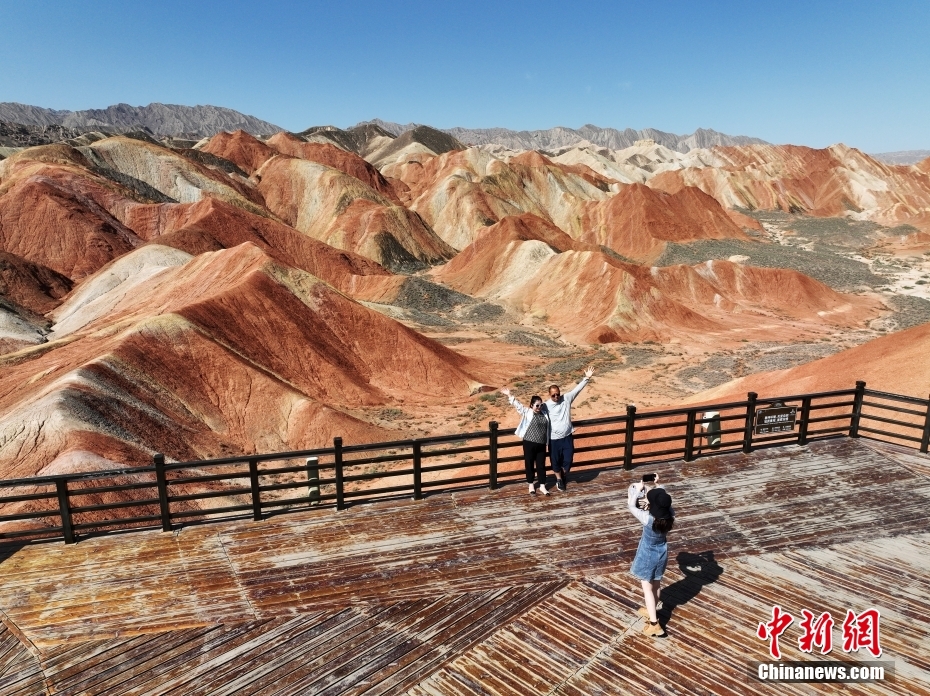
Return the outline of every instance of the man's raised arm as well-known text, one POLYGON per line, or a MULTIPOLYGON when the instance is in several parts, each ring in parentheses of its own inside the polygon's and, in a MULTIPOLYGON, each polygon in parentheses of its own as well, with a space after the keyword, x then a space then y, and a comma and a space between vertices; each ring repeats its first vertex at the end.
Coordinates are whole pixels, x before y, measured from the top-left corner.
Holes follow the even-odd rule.
POLYGON ((594 371, 593 367, 588 367, 584 374, 583 379, 570 391, 564 396, 565 400, 570 403, 587 384, 589 380, 593 375, 594 371))

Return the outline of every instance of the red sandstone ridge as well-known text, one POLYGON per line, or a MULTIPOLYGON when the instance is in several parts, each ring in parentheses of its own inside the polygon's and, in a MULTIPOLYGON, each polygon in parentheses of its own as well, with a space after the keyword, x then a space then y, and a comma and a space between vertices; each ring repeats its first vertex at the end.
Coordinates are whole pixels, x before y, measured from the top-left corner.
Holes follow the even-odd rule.
POLYGON ((0 432, 5 443, 0 459, 4 476, 24 476, 86 466, 83 450, 113 462, 143 463, 156 448, 177 459, 197 459, 231 451, 252 452, 308 448, 326 444, 334 434, 350 433, 354 440, 385 439, 383 431, 341 411, 441 393, 450 397, 467 395, 479 384, 469 373, 482 366, 351 300, 309 274, 277 264, 253 245, 245 244, 233 249, 203 254, 183 265, 165 268, 117 299, 105 316, 93 317, 58 343, 0 361, 5 376, 0 387, 0 432))
POLYGON ((466 294, 480 296, 498 296, 509 286, 526 280, 549 255, 570 250, 586 251, 599 250, 597 246, 578 242, 550 222, 530 213, 515 216, 507 216, 497 223, 479 232, 474 242, 460 252, 448 263, 435 269, 432 275, 438 280, 466 294))
POLYGON ((227 132, 221 132, 211 138, 201 149, 205 152, 221 157, 232 162, 249 175, 253 174, 266 161, 276 154, 274 149, 241 129, 231 133, 227 132))
POLYGON ((125 191, 86 171, 88 163, 77 151, 65 146, 45 146, 24 151, 4 161, 0 178, 0 250, 45 267, 72 280, 78 280, 94 272, 106 263, 140 245, 142 241, 103 206, 100 201, 128 200, 125 191))
POLYGON ((462 249, 471 244, 482 229, 509 215, 530 213, 549 221, 567 232, 577 217, 579 206, 590 201, 605 201, 611 194, 601 186, 590 183, 587 173, 581 175, 536 153, 507 163, 475 147, 462 151, 452 151, 439 156, 417 155, 384 168, 385 175, 403 181, 408 187, 409 207, 421 215, 443 239, 454 248, 462 249))
POLYGON ((154 240, 194 254, 235 246, 247 241, 257 244, 278 261, 309 271, 340 288, 348 288, 351 275, 384 275, 390 273, 372 261, 349 251, 342 251, 312 239, 265 214, 259 215, 209 194, 190 204, 150 204, 138 202, 136 193, 88 171, 89 163, 78 151, 63 145, 30 149, 4 162, 6 174, 0 183, 0 249, 77 281, 147 241, 154 240))
POLYGON ((843 295, 795 271, 744 266, 726 261, 687 266, 649 269, 621 261, 601 251, 599 246, 576 241, 547 222, 531 215, 506 218, 479 235, 476 241, 447 264, 434 270, 433 277, 459 291, 500 302, 523 316, 544 322, 560 331, 569 340, 587 343, 684 338, 694 341, 748 331, 759 337, 780 338, 798 331, 791 322, 856 326, 876 316, 884 308, 876 299, 843 295))
POLYGON ((38 314, 44 314, 54 309, 71 290, 72 284, 69 279, 45 267, 27 261, 17 256, 4 252, 0 252, 0 296, 5 296, 20 306, 38 314))
POLYGON ((611 190, 609 186, 620 183, 596 172, 585 164, 575 164, 557 163, 537 151, 528 151, 511 158, 510 163, 531 167, 556 167, 568 174, 572 174, 582 178, 603 191, 611 190))
MULTIPOLYGON (((710 238, 746 238, 745 234, 713 198, 692 187, 685 187, 669 195, 639 184, 621 185, 595 173, 586 166, 557 164, 537 152, 523 153, 506 162, 495 159, 484 151, 470 149, 434 157, 421 155, 387 167, 384 173, 402 180, 409 188, 410 207, 420 213, 449 244, 461 249, 472 243, 485 227, 510 215, 531 213, 553 224, 580 241, 605 246, 630 259, 650 262, 659 256, 668 241, 682 242, 710 238)), ((756 228, 757 223, 743 223, 756 228)))
POLYGON ((930 388, 930 362, 926 359, 930 348, 930 324, 924 324, 897 333, 879 338, 864 344, 816 361, 790 369, 755 374, 732 381, 692 397, 688 402, 699 403, 727 401, 732 397, 745 400, 747 392, 754 391, 761 396, 772 396, 807 393, 853 388, 855 380, 864 380, 869 388, 926 399, 930 388))
POLYGON ((607 201, 587 204, 582 215, 569 231, 582 241, 605 246, 628 258, 648 263, 660 256, 667 242, 685 242, 703 239, 735 238, 746 239, 746 235, 730 218, 713 198, 694 187, 684 187, 672 194, 654 190, 642 184, 623 185, 617 194, 607 201))
POLYGON ((268 139, 268 145, 280 153, 319 163, 339 170, 360 180, 395 204, 400 205, 400 201, 391 185, 379 171, 365 160, 355 154, 326 143, 309 143, 290 133, 280 132, 268 139))
POLYGON ((349 251, 339 250, 304 235, 276 220, 252 214, 242 209, 212 198, 208 198, 194 204, 136 206, 128 215, 126 223, 145 240, 174 247, 193 255, 234 247, 247 242, 254 244, 276 261, 308 272, 351 294, 354 276, 389 276, 390 272, 371 260, 349 251))
POLYGON ((267 214, 261 195, 253 183, 238 176, 230 176, 222 169, 208 166, 160 145, 125 137, 112 137, 91 143, 86 150, 95 163, 136 180, 176 202, 185 203, 197 202, 206 196, 211 196, 258 214, 267 214))
POLYGON ((268 207, 287 224, 312 237, 337 248, 353 251, 369 258, 390 269, 409 270, 443 261, 455 254, 415 212, 397 205, 358 179, 334 168, 314 162, 288 157, 276 157, 266 163, 255 175, 268 207))
MULTIPOLYGON (((585 251, 568 251, 549 255, 522 284, 514 284, 506 289, 506 299, 526 315, 537 318, 558 329, 568 340, 585 343, 606 343, 624 341, 663 340, 677 334, 711 333, 722 330, 723 326, 680 302, 655 290, 645 269, 619 261, 601 252, 585 251)), ((512 258, 519 259, 521 254, 514 254, 512 258)))
POLYGON ((677 192, 684 186, 695 186, 717 199, 723 206, 756 209, 778 209, 825 217, 855 214, 859 219, 868 219, 891 227, 905 222, 930 232, 930 173, 919 165, 912 167, 898 167, 881 163, 853 148, 838 144, 825 149, 790 146, 754 145, 750 146, 714 148, 715 165, 665 171, 650 179, 649 186, 668 192, 677 192))
POLYGON ((754 267, 726 261, 708 261, 692 267, 683 265, 651 269, 651 275, 657 287, 666 295, 684 304, 716 317, 721 311, 731 316, 739 314, 738 322, 747 321, 747 326, 752 323, 752 317, 746 317, 746 313, 766 317, 850 327, 861 326, 885 309, 878 298, 839 293, 820 282, 793 270, 754 267))
POLYGON ((622 341, 685 339, 694 343, 753 335, 755 340, 791 340, 799 330, 796 321, 808 321, 807 332, 825 323, 855 327, 878 315, 883 306, 875 300, 841 295, 800 274, 776 269, 754 268, 720 262, 714 274, 707 274, 704 268, 684 266, 649 270, 623 263, 601 253, 572 251, 550 257, 513 297, 529 315, 541 316, 570 339, 604 343, 622 341))

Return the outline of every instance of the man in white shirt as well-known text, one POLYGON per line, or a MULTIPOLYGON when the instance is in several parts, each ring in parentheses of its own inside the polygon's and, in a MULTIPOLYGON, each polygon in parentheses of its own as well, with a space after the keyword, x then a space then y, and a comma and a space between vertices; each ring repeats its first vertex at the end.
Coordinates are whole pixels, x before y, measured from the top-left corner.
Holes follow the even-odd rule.
POLYGON ((575 398, 586 385, 595 371, 590 366, 585 372, 584 377, 572 390, 563 396, 559 386, 553 385, 549 387, 549 399, 544 403, 550 422, 550 440, 549 444, 551 465, 557 480, 558 491, 565 492, 567 483, 567 476, 572 464, 574 451, 572 434, 573 430, 570 411, 572 402, 575 398))

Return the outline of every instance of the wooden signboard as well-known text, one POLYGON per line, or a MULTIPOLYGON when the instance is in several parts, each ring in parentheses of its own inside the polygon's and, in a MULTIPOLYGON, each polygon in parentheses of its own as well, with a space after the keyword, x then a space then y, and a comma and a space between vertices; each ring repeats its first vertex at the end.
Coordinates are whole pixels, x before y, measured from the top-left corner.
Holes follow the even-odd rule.
POLYGON ((756 412, 756 419, 754 431, 756 435, 763 435, 780 433, 793 431, 795 426, 797 407, 778 406, 761 409, 756 412))

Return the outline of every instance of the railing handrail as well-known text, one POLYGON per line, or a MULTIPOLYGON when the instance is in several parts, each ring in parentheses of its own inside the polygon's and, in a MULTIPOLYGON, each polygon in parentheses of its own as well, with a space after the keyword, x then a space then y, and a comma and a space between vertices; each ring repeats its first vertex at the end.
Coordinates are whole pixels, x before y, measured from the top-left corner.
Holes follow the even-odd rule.
POLYGON ((46 485, 54 485, 61 480, 73 481, 82 480, 92 480, 98 478, 109 478, 147 473, 155 471, 155 467, 150 465, 144 465, 136 467, 73 473, 31 477, 15 479, 0 480, 0 488, 8 487, 46 485))
MULTIPOLYGON (((209 459, 166 462, 165 470, 172 470, 246 463, 252 459, 259 462, 332 455, 335 448, 329 447, 209 459)), ((85 480, 154 472, 155 466, 144 466, 12 479, 0 480, 0 488, 24 485, 51 485, 62 479, 70 481, 85 480)), ((490 431, 474 431, 392 441, 347 445, 342 448, 343 453, 412 447, 415 442, 424 445, 436 444, 487 437, 490 431)), ((637 412, 636 419, 661 418, 711 410, 720 411, 747 407, 747 400, 733 402, 707 404, 657 411, 637 412)), ((795 395, 760 398, 759 403, 779 401, 797 401, 807 398, 824 398, 832 396, 846 396, 855 394, 855 390, 846 389, 795 395)), ((576 428, 613 423, 625 423, 627 414, 590 419, 572 420, 576 428)), ((865 394, 923 405, 930 405, 930 400, 867 389, 865 394)), ((499 436, 514 435, 515 428, 497 430, 499 436)))
MULTIPOLYGON (((421 498, 423 488, 486 480, 493 490, 500 479, 512 478, 523 472, 498 471, 498 464, 519 461, 520 455, 499 456, 499 450, 518 446, 518 441, 499 439, 515 435, 515 428, 502 429, 492 420, 487 430, 372 443, 346 445, 337 437, 331 447, 166 463, 164 456, 156 453, 153 465, 4 480, 0 480, 0 489, 55 486, 45 493, 0 496, 0 505, 39 500, 58 500, 58 510, 0 515, 0 523, 58 516, 61 526, 0 533, 0 538, 54 533, 73 543, 76 529, 110 527, 131 522, 161 521, 163 531, 172 530, 172 520, 251 509, 254 519, 262 519, 263 509, 316 500, 333 500, 338 510, 346 506, 346 500, 411 490, 415 499, 421 498), (274 460, 314 459, 316 494, 292 499, 262 501, 261 492, 308 487, 310 464, 261 471, 258 464, 274 460), (157 489, 158 496, 83 507, 72 505, 71 497, 111 490, 157 489), (232 495, 243 495, 251 492, 250 504, 171 512, 171 502, 200 501, 232 495), (250 479, 247 486, 225 490, 169 495, 170 486, 199 484, 206 480, 250 479), (413 475, 412 483, 378 488, 346 491, 343 484, 401 476, 413 475), (98 522, 73 522, 72 516, 84 512, 134 508, 135 516, 126 518, 115 517, 98 522), (153 480, 93 488, 68 488, 69 483, 153 474, 153 480), (185 478, 170 478, 165 474, 182 470, 248 464, 247 470, 185 478), (410 469, 345 474, 345 467, 376 463, 413 461, 410 469), (425 481, 422 473, 487 466, 487 474, 425 481), (261 485, 259 476, 298 472, 308 468, 308 481, 261 485), (451 463, 423 464, 426 458, 461 455, 475 452, 487 453, 476 461, 466 458, 451 463), (357 459, 345 458, 346 454, 407 450, 357 459), (423 451, 426 446, 461 442, 465 446, 423 451), (320 493, 319 485, 335 485, 335 493, 320 493), (140 509, 155 504, 160 514, 150 515, 140 509), (319 469, 333 470, 333 478, 320 478, 319 469), (466 444, 480 439, 487 444, 466 444)), ((803 446, 812 438, 846 433, 851 437, 860 437, 860 431, 918 444, 924 454, 930 445, 930 400, 865 388, 865 382, 856 382, 856 388, 760 398, 750 391, 746 400, 643 412, 629 405, 625 414, 573 421, 576 428, 582 429, 617 424, 621 429, 584 432, 583 439, 623 435, 622 442, 575 444, 578 453, 617 451, 614 455, 576 463, 580 466, 621 462, 626 469, 644 463, 640 460, 661 461, 678 458, 690 461, 705 438, 708 419, 697 414, 716 411, 718 442, 713 452, 750 451, 753 445, 795 441, 803 446), (754 435, 756 411, 776 402, 799 403, 800 431, 754 435), (923 406, 925 413, 864 401, 865 396, 923 406), (885 409, 925 419, 921 424, 878 416, 873 409, 885 409), (922 431, 920 437, 860 425, 860 421, 922 431), (809 430, 810 425, 846 420, 849 424, 809 430), (853 400, 813 404, 814 400, 852 396, 853 400), (836 415, 810 415, 825 409, 846 409, 836 415), (735 427, 719 428, 720 421, 743 421, 735 427), (663 429, 676 431, 672 436, 655 432, 663 429), (723 435, 734 435, 738 438, 722 443, 723 435), (687 419, 661 423, 678 416, 687 419), (659 449, 666 442, 672 449, 659 449)))
POLYGON ((926 406, 930 405, 930 399, 923 399, 876 390, 866 389, 865 391, 865 395, 870 396, 903 402, 926 406))

